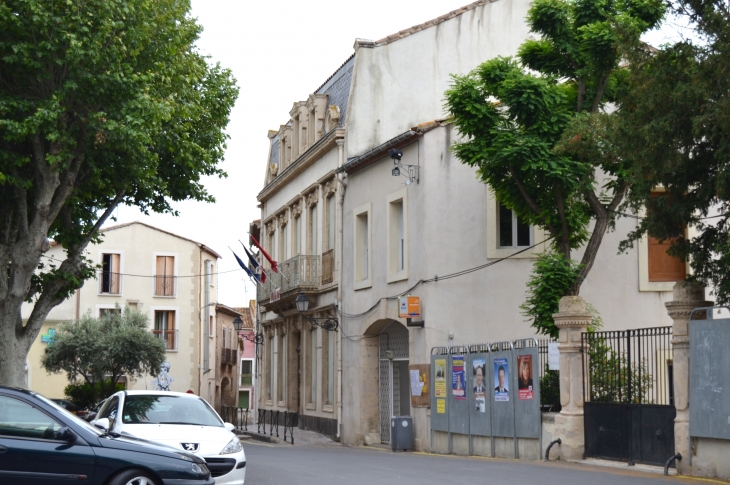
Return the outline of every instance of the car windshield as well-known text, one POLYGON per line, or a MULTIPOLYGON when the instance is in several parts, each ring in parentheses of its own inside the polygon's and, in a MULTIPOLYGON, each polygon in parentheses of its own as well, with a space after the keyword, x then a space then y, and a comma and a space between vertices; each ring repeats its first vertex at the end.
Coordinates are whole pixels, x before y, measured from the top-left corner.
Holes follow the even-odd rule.
POLYGON ((63 414, 65 418, 73 419, 75 424, 84 428, 92 432, 97 435, 103 434, 100 430, 94 426, 91 425, 77 416, 71 413, 61 406, 55 402, 39 394, 35 396, 47 404, 55 408, 55 409, 63 414))
POLYGON ((222 427, 223 423, 217 415, 204 400, 198 398, 162 395, 126 395, 122 416, 122 423, 127 424, 170 424, 193 425, 222 427))

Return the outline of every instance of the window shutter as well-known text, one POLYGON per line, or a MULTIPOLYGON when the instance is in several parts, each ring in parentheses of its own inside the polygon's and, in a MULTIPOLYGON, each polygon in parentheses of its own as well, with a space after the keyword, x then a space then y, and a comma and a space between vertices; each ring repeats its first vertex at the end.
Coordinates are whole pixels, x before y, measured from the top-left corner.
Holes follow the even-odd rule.
POLYGON ((155 295, 164 295, 164 286, 165 264, 165 257, 161 256, 157 256, 156 261, 156 282, 155 295))
POLYGON ((112 270, 111 278, 110 293, 116 294, 120 293, 120 254, 112 254, 112 265, 111 272, 112 270))
MULTIPOLYGON (((658 239, 648 236, 648 273, 650 282, 663 282, 680 281, 686 279, 686 266, 684 262, 678 258, 671 256, 667 253, 673 242, 678 240, 678 238, 665 239, 660 243, 658 239)), ((662 192, 654 192, 651 197, 658 197, 666 195, 662 192)))

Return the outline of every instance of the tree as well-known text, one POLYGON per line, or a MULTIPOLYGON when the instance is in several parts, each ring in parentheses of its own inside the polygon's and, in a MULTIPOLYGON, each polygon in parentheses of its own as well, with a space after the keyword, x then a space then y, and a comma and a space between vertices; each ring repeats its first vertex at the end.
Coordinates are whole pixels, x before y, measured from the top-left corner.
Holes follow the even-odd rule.
POLYGON ((189 0, 70 0, 66 1, 8 0, 0 4, 0 207, 0 383, 23 386, 25 358, 48 313, 97 271, 83 255, 88 244, 99 239, 99 229, 120 203, 138 207, 144 212, 175 212, 170 203, 188 199, 213 202, 201 182, 201 176, 225 176, 217 166, 223 156, 229 114, 238 92, 232 74, 198 53, 194 45, 202 28, 190 16, 189 0), (51 238, 65 248, 66 256, 62 263, 42 258, 51 238), (29 319, 24 323, 20 312, 23 301, 34 303, 29 319))
POLYGON ((634 67, 628 80, 629 88, 624 96, 619 114, 620 126, 615 143, 621 147, 621 155, 631 161, 634 184, 627 205, 636 211, 646 208, 646 215, 622 245, 624 249, 646 234, 662 240, 680 236, 670 247, 669 253, 689 262, 693 274, 690 278, 713 286, 715 299, 722 305, 730 302, 730 76, 730 12, 725 1, 680 0, 672 3, 672 11, 695 26, 696 41, 689 39, 665 46, 653 53, 634 52, 631 61, 634 67), (694 225, 700 235, 691 239, 684 236, 682 228, 694 225), (652 191, 659 187, 665 189, 665 197, 653 197, 652 191))
MULTIPOLYGON (((609 135, 615 126, 615 116, 606 110, 607 103, 614 101, 627 73, 620 64, 623 46, 642 47, 639 37, 643 32, 657 25, 665 13, 661 0, 535 0, 526 18, 531 31, 542 36, 537 40, 528 40, 520 47, 516 58, 500 57, 487 61, 468 74, 453 76, 453 85, 446 93, 446 106, 453 115, 455 125, 464 140, 455 144, 452 149, 461 162, 477 168, 478 177, 490 186, 499 202, 515 212, 522 221, 545 229, 553 240, 553 246, 567 267, 576 269, 576 276, 562 288, 562 296, 579 294, 581 285, 590 271, 605 233, 615 219, 615 212, 630 186, 627 163, 619 157, 609 135), (572 263, 571 252, 585 245, 585 251, 579 265, 572 263)), ((539 331, 550 334, 554 329, 550 314, 546 314, 547 326, 538 326, 539 331)), ((558 300, 547 304, 557 311, 558 300)))
POLYGON ((80 321, 61 324, 53 342, 42 357, 42 365, 49 373, 58 373, 65 371, 71 382, 81 376, 94 390, 98 389, 101 396, 94 396, 96 401, 115 392, 115 383, 123 376, 138 378, 146 374, 157 375, 166 356, 165 343, 151 333, 147 316, 127 307, 123 312, 117 307, 120 312, 108 312, 100 318, 95 318, 87 313, 80 321))

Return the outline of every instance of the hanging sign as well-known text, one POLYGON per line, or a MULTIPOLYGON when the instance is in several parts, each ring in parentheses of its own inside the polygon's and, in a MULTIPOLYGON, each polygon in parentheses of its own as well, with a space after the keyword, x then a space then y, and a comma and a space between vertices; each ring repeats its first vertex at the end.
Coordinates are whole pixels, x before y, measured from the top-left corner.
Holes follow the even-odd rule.
POLYGON ((420 318, 421 314, 420 301, 420 297, 416 296, 407 295, 399 298, 399 318, 420 318))

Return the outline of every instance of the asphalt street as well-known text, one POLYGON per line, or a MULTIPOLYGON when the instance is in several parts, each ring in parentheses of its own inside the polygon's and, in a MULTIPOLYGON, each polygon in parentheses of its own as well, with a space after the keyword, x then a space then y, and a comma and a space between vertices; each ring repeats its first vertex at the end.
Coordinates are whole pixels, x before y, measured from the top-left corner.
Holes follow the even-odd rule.
POLYGON ((636 485, 662 485, 716 482, 707 480, 699 481, 676 477, 666 477, 628 471, 588 467, 576 464, 531 462, 523 461, 392 452, 378 449, 337 446, 304 446, 274 445, 248 441, 244 444, 247 460, 246 485, 373 485, 422 485, 427 484, 460 485, 471 484, 508 485, 524 484, 545 485, 606 485, 618 483, 636 485))

